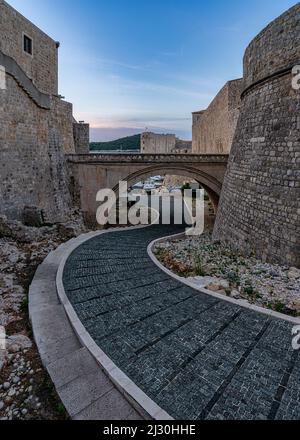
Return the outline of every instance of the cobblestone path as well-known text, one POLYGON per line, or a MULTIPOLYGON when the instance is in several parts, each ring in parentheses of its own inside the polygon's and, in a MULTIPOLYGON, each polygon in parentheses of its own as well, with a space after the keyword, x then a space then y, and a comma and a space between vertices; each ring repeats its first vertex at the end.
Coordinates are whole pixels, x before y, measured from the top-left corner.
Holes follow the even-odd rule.
POLYGON ((154 239, 181 231, 173 226, 152 226, 148 228, 113 232, 92 239, 75 250, 66 263, 63 280, 66 292, 81 321, 102 350, 152 399, 176 419, 198 420, 207 419, 295 419, 300 420, 300 353, 292 350, 292 324, 257 313, 196 291, 171 278, 154 264, 147 254, 147 246, 154 239))

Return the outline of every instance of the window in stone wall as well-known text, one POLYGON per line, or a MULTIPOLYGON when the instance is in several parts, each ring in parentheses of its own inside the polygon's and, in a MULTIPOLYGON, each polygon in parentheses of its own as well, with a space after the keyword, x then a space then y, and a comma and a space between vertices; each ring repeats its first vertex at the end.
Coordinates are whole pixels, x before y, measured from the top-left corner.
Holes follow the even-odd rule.
POLYGON ((25 52, 31 55, 33 54, 33 48, 32 39, 26 35, 24 35, 23 38, 23 46, 24 52, 25 52))

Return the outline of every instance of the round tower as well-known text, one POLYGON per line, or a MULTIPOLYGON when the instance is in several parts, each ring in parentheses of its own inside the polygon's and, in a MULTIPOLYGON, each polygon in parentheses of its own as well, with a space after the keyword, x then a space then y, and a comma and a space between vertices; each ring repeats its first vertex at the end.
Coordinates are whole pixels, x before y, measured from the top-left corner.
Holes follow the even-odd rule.
POLYGON ((249 45, 244 55, 244 82, 240 115, 236 130, 220 201, 213 239, 227 242, 245 254, 252 253, 263 260, 288 265, 300 266, 300 91, 295 80, 293 67, 300 65, 300 2, 266 27, 249 45))

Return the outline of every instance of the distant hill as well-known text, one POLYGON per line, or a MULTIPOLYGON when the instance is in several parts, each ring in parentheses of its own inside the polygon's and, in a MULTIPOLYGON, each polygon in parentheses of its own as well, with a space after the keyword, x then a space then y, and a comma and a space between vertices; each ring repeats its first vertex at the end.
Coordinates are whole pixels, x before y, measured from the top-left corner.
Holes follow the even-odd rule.
POLYGON ((127 137, 126 137, 116 140, 108 142, 94 142, 90 143, 90 151, 104 151, 125 150, 123 151, 130 150, 140 150, 141 140, 141 135, 135 135, 127 137))

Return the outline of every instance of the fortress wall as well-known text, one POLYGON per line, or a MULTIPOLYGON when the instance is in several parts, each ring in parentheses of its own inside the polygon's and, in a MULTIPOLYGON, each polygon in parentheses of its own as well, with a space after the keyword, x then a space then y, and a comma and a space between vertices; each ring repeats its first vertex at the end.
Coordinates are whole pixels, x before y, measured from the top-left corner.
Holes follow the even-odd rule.
POLYGON ((227 83, 221 90, 209 106, 207 110, 193 113, 193 134, 192 149, 194 154, 226 154, 230 152, 231 147, 239 113, 240 99, 242 80, 234 80, 227 83))
POLYGON ((62 220, 68 215, 71 203, 67 185, 67 177, 65 169, 63 142, 65 136, 60 127, 64 124, 64 120, 60 118, 66 107, 70 109, 66 103, 62 104, 63 112, 60 108, 60 102, 51 101, 51 110, 42 109, 37 106, 19 86, 13 78, 6 75, 6 91, 0 90, 0 153, 1 157, 0 166, 0 176, 1 180, 0 193, 0 209, 2 214, 14 219, 22 219, 24 206, 37 206, 43 210, 47 220, 53 222, 62 220))
POLYGON ((51 99, 51 110, 50 108, 51 115, 50 115, 52 123, 58 130, 61 141, 61 145, 64 153, 69 154, 75 153, 75 142, 73 134, 73 106, 72 104, 62 100, 56 96, 52 96, 51 99))
POLYGON ((234 139, 223 187, 214 234, 214 239, 229 243, 246 254, 252 253, 264 260, 277 263, 300 266, 300 99, 300 92, 292 89, 292 75, 290 69, 283 75, 274 75, 278 69, 290 68, 300 57, 300 4, 297 4, 267 27, 247 48, 244 60, 244 83, 247 91, 243 96, 240 115, 234 139), (259 84, 254 84, 263 78, 267 79, 259 84))
POLYGON ((297 4, 271 23, 259 33, 257 37, 250 43, 246 50, 244 58, 244 89, 258 81, 278 71, 300 64, 299 43, 300 4, 297 4))
POLYGON ((58 94, 58 51, 56 42, 49 37, 43 32, 15 10, 3 0, 0 0, 0 49, 4 54, 8 55, 14 59, 41 92, 49 94, 58 94), (33 43, 33 56, 23 51, 23 35, 25 34, 31 38, 33 43))
POLYGON ((73 123, 73 134, 76 154, 89 154, 89 124, 83 123, 73 123))
POLYGON ((75 153, 73 126, 72 105, 60 99, 57 95, 57 80, 58 72, 56 43, 5 2, 0 0, 0 62, 5 79, 1 84, 0 95, 0 213, 6 215, 10 218, 21 220, 25 206, 34 206, 43 211, 46 221, 55 222, 64 220, 69 217, 72 207, 67 170, 64 154, 75 153), (32 56, 23 51, 23 33, 32 38, 33 47, 32 56))
POLYGON ((192 152, 192 141, 182 140, 176 137, 175 148, 172 152, 174 153, 183 154, 187 153, 191 154, 192 152))
POLYGON ((146 132, 141 134, 141 152, 144 154, 170 154, 175 148, 176 139, 175 134, 157 134, 149 132, 146 132))
POLYGON ((146 154, 173 154, 171 153, 181 154, 192 153, 192 141, 182 140, 176 137, 175 134, 159 134, 146 132, 141 134, 141 153, 146 154))

